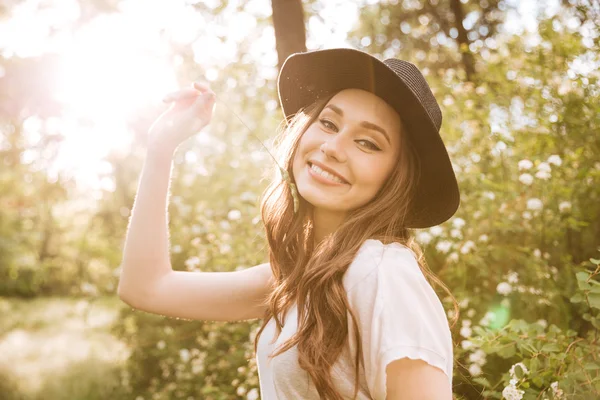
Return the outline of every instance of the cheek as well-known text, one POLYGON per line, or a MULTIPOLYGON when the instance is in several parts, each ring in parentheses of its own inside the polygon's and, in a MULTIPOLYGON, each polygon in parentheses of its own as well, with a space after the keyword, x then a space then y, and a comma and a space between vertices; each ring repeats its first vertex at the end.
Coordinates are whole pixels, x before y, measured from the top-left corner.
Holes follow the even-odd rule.
POLYGON ((391 160, 381 161, 383 160, 378 160, 378 162, 368 162, 357 165, 356 171, 360 174, 360 180, 364 185, 369 187, 375 192, 379 190, 385 183, 393 170, 394 165, 391 160))
POLYGON ((309 128, 301 137, 298 143, 293 162, 294 167, 306 164, 308 154, 315 151, 315 149, 318 149, 317 141, 315 137, 314 132, 309 128))

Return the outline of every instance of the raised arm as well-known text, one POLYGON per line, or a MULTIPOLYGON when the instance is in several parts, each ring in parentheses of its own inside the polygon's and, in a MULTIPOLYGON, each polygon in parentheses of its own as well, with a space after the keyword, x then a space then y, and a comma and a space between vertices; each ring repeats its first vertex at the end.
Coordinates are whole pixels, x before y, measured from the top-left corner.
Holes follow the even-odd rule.
POLYGON ((185 89, 168 96, 164 100, 172 102, 171 107, 159 117, 150 129, 150 140, 127 233, 121 266, 122 270, 118 288, 118 295, 125 302, 135 308, 158 314, 189 319, 233 321, 262 317, 264 310, 262 303, 268 292, 272 276, 269 264, 264 264, 241 271, 231 272, 189 272, 173 271, 170 261, 169 248, 167 206, 173 154, 180 143, 200 130, 210 122, 215 96, 206 86, 194 84, 194 89, 185 89))

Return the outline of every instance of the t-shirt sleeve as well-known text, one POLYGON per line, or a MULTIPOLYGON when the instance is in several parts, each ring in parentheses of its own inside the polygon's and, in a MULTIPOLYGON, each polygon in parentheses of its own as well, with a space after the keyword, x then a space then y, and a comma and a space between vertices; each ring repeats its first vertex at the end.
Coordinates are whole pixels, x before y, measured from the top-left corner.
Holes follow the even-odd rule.
POLYGON ((362 263, 363 277, 351 287, 347 289, 349 305, 356 315, 361 337, 367 384, 374 400, 384 400, 386 395, 386 367, 392 361, 403 358, 419 359, 442 370, 452 384, 452 366, 453 354, 451 333, 445 311, 439 298, 421 271, 412 251, 399 244, 387 245, 372 241, 372 245, 357 262, 362 263))

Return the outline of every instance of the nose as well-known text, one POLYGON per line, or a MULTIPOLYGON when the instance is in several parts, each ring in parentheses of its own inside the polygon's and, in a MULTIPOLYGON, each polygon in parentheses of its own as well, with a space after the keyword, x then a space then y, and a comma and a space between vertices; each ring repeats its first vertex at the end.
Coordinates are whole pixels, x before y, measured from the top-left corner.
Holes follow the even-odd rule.
POLYGON ((329 136, 328 139, 324 140, 320 147, 321 152, 324 153, 327 158, 333 159, 339 162, 346 162, 346 155, 344 147, 344 136, 339 131, 337 134, 329 136))

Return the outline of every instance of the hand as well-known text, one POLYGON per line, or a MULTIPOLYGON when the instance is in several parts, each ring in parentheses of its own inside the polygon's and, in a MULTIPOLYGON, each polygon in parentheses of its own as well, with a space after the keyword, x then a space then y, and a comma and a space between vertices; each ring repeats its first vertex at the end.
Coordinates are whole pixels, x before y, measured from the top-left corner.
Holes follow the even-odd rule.
POLYGON ((207 85, 197 82, 193 82, 193 88, 186 88, 169 94, 162 100, 170 105, 169 109, 159 116, 152 125, 149 130, 149 148, 174 152, 177 147, 185 140, 197 133, 209 123, 211 119, 216 96, 207 85))

